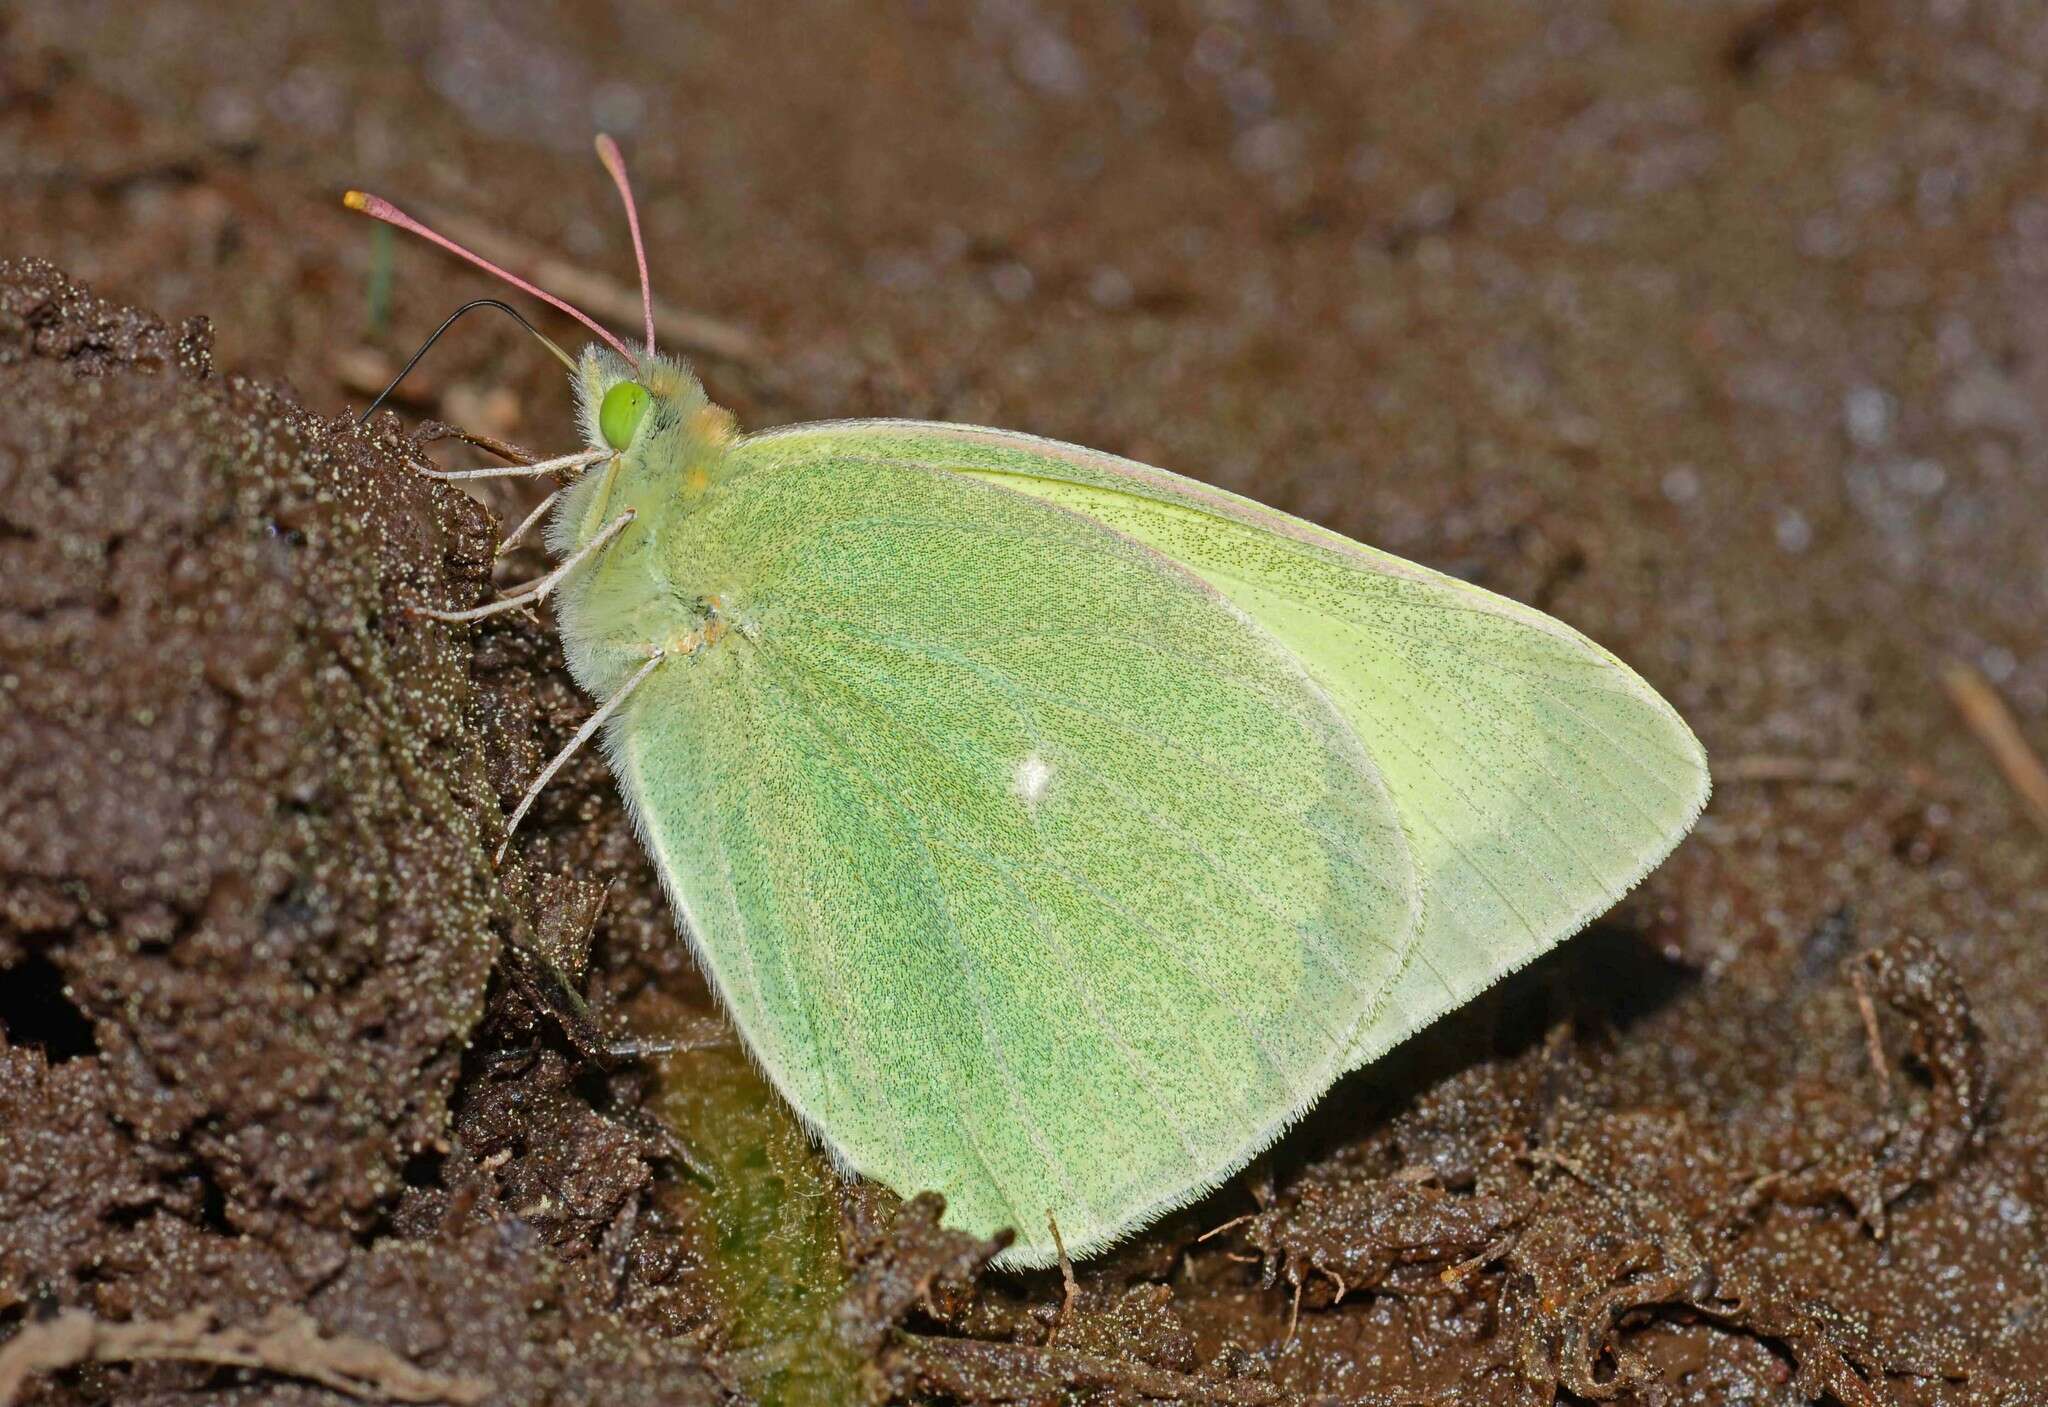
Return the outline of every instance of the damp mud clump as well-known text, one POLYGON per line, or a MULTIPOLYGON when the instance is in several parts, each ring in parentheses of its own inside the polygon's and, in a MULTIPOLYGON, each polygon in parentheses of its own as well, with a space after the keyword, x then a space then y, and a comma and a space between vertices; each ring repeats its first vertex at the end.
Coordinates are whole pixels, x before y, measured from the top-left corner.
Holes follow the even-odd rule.
MULTIPOLYGON (((438 426, 322 419, 278 387, 212 370, 209 329, 106 303, 44 262, 0 262, 0 1403, 283 1402, 1552 1403, 2022 1403, 2043 1400, 2043 1112, 2004 1077, 2036 1032, 1990 1032, 1952 955, 1968 931, 1865 931, 1846 909, 1816 927, 1792 962, 1737 956, 1709 975, 1644 939, 1674 914, 1713 915, 1727 868, 1683 862, 1614 918, 1335 1091, 1306 1125, 1234 1183, 1075 1274, 987 1271, 1002 1246, 940 1230, 933 1198, 897 1199, 833 1174, 755 1074, 703 993, 595 758, 573 764, 503 868, 491 864, 508 805, 585 710, 540 624, 517 616, 451 629, 413 611, 488 593, 499 527, 477 503, 413 469, 438 426), (678 1047, 654 1059, 619 1054, 628 1031, 678 1047)), ((1886 822, 1880 849, 1913 853, 1903 811, 1886 822)))
MULTIPOLYGON (((97 299, 45 264, 0 263, 0 670, 0 1013, 0 1323, 0 1399, 86 1403, 305 1385, 377 1400, 683 1400, 714 1385, 690 1345, 627 1333, 530 1224, 505 1220, 450 1116, 460 1087, 479 1077, 473 1045, 504 945, 526 931, 536 907, 492 872, 487 846, 498 802, 479 722, 488 689, 469 640, 407 614, 406 604, 440 592, 476 592, 488 571, 493 525, 408 472, 400 447, 311 416, 278 389, 212 373, 205 325, 176 328, 97 299)), ((646 1166, 617 1148, 608 1186, 635 1188, 646 1166)))

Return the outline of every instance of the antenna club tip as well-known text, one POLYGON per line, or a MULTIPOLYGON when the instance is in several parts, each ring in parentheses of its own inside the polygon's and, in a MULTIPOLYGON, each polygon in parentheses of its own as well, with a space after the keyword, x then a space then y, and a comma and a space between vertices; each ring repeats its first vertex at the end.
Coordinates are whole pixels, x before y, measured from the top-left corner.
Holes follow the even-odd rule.
POLYGON ((608 168, 623 164, 622 151, 615 139, 606 133, 598 133, 593 144, 600 159, 608 168))
POLYGON ((364 192, 356 189, 350 189, 345 192, 342 198, 343 205, 350 210, 361 212, 367 211, 373 198, 364 192))

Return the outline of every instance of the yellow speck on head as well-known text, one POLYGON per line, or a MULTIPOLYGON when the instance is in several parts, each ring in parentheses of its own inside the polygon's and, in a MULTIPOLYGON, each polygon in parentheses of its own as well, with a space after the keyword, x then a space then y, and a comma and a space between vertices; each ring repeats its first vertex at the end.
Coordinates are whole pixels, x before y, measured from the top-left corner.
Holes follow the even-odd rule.
POLYGON ((713 444, 724 445, 735 437, 736 423, 732 415, 722 407, 706 404, 697 411, 692 418, 690 429, 694 437, 713 444))
POLYGON ((696 467, 689 470, 685 476, 685 487, 692 492, 701 492, 708 486, 709 478, 707 471, 700 467, 696 467))
POLYGON ((701 627, 670 637, 665 652, 670 655, 691 656, 718 644, 728 629, 725 621, 712 616, 701 627))

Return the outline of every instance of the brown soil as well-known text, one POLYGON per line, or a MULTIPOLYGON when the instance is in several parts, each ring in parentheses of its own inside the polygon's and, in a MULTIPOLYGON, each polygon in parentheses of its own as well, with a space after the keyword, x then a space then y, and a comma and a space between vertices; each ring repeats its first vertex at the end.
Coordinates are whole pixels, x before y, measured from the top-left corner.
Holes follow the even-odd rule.
POLYGON ((2048 163, 2048 21, 2026 3, 1656 3, 1096 6, 375 7, 321 18, 276 6, 24 4, 0 12, 0 254, 0 283, 0 1401, 806 1402, 882 1398, 1233 1402, 2031 1403, 2048 1400, 2048 817, 2028 810, 2026 755, 2048 749, 2048 163), (367 430, 347 410, 482 279, 339 210, 349 184, 561 256, 613 299, 630 258, 588 135, 605 124, 627 142, 673 331, 746 423, 896 413, 1018 425, 1195 472, 1551 609, 1632 660, 1696 725, 1720 783, 1696 836, 1596 929, 1343 1086, 1250 1174, 1062 1282, 983 1270, 992 1249, 934 1229, 932 1207, 833 1180, 724 1034, 594 755, 570 767, 497 869, 503 812, 586 711, 540 622, 450 631, 405 608, 478 598, 516 492, 473 500, 407 470, 437 417, 553 450, 573 444, 555 364, 507 323, 466 322, 367 430), (590 1047, 628 1032, 691 1038, 678 1056, 615 1063, 590 1047))

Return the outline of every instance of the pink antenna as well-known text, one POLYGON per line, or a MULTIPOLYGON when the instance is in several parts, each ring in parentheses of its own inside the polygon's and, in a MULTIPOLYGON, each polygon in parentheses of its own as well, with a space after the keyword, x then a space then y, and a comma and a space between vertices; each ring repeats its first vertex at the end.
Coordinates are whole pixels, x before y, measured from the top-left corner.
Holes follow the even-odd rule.
POLYGON ((618 338, 578 309, 429 228, 382 198, 351 189, 343 195, 345 206, 417 235, 474 264, 524 292, 545 302, 580 322, 616 351, 637 370, 640 363, 618 338))
POLYGON ((627 176, 621 151, 613 138, 606 134, 599 134, 596 139, 596 149, 600 159, 616 185, 624 204, 637 263, 645 326, 646 350, 650 358, 656 355, 655 323, 648 266, 634 199, 627 176))

